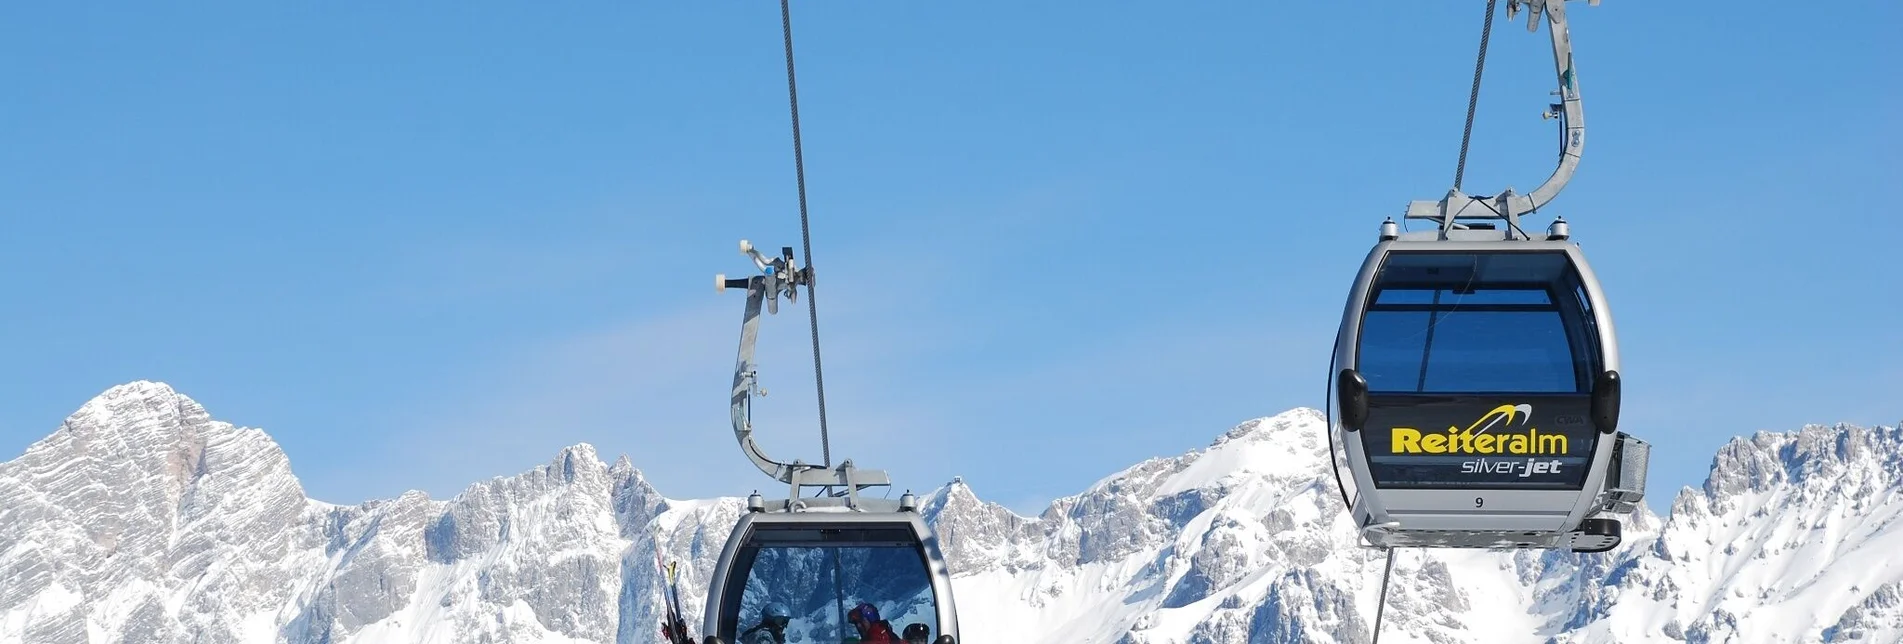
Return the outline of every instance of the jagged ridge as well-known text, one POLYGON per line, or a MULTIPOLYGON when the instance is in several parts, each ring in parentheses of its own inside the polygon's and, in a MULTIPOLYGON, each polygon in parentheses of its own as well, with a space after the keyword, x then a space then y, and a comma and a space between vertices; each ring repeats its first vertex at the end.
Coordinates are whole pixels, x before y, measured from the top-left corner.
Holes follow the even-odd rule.
MULTIPOLYGON (((653 642, 660 594, 655 555, 684 562, 683 599, 690 612, 741 505, 740 499, 672 500, 663 497, 624 456, 609 466, 587 445, 570 446, 531 472, 472 485, 448 501, 413 492, 388 500, 341 507, 307 499, 281 450, 264 432, 215 421, 196 403, 161 383, 135 382, 110 389, 75 412, 58 430, 0 468, 0 642, 653 642)), ((952 563, 968 642, 1367 642, 1382 554, 1358 548, 1329 475, 1320 413, 1299 409, 1240 424, 1200 451, 1136 464, 1052 505, 1038 517, 1017 516, 956 480, 927 495, 923 508, 952 563)), ((1398 555, 1382 636, 1388 642, 1897 641, 1903 637, 1903 566, 1895 565, 1903 432, 1841 425, 1738 438, 1719 451, 1704 489, 1680 492, 1664 522, 1643 508, 1627 520, 1628 545, 1613 553, 1405 551, 1398 555)))

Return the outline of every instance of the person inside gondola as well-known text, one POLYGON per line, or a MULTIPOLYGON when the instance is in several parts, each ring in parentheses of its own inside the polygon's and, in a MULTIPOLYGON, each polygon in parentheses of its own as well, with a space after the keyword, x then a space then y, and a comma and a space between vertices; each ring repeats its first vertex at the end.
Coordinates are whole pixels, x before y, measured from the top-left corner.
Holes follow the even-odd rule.
POLYGON ((929 628, 926 624, 915 622, 907 626, 903 632, 903 639, 905 644, 930 644, 930 632, 929 628))
POLYGON ((790 613, 785 606, 777 602, 770 602, 763 608, 759 623, 740 634, 738 644, 786 644, 785 631, 790 620, 790 613))
POLYGON ((868 603, 859 603, 848 615, 848 619, 858 631, 861 644, 903 644, 888 622, 881 619, 876 607, 868 603))

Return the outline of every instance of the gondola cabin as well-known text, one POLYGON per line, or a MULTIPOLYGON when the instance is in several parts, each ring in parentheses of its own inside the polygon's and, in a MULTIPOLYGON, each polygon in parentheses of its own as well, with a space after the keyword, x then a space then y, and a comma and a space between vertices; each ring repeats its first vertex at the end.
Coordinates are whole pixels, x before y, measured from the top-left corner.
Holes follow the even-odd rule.
POLYGON ((762 273, 741 279, 714 278, 717 289, 746 288, 747 298, 730 397, 730 415, 736 440, 747 458, 766 475, 788 487, 788 497, 768 502, 755 492, 730 534, 710 580, 703 629, 707 643, 741 644, 840 643, 881 640, 957 644, 958 629, 949 571, 933 534, 918 514, 917 499, 909 491, 896 500, 862 496, 872 488, 890 488, 890 477, 885 471, 859 469, 847 458, 836 467, 777 461, 767 455, 753 439, 752 400, 759 380, 754 355, 763 305, 769 314, 777 310, 774 298, 782 295, 792 301, 800 285, 810 286, 811 272, 794 264, 792 249, 784 246, 779 258, 768 258, 743 239, 739 247, 762 273))
POLYGON ((957 620, 947 569, 932 534, 915 511, 867 512, 827 508, 806 511, 776 512, 750 511, 741 517, 722 552, 709 588, 704 632, 718 636, 721 642, 744 643, 778 612, 785 640, 812 643, 840 643, 861 641, 861 628, 889 628, 894 640, 908 632, 924 634, 923 642, 950 644, 957 642, 957 620), (871 606, 881 626, 867 619, 862 604, 871 606))
POLYGON ((1614 327, 1602 289, 1581 251, 1561 234, 1542 239, 1457 240, 1434 237, 1406 240, 1389 232, 1391 223, 1362 265, 1345 307, 1331 371, 1331 436, 1338 463, 1352 475, 1343 483, 1355 523, 1370 544, 1381 547, 1566 548, 1584 552, 1605 551, 1621 541, 1618 521, 1593 516, 1607 510, 1632 510, 1643 485, 1645 444, 1617 432, 1621 377, 1614 327))

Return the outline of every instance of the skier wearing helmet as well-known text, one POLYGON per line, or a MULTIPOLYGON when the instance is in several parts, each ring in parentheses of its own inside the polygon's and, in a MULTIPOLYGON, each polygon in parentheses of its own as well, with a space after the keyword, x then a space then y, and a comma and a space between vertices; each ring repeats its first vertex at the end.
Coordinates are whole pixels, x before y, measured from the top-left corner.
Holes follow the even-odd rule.
POLYGON ((777 602, 770 602, 762 609, 759 623, 740 634, 739 644, 785 644, 786 640, 785 631, 790 620, 790 613, 784 605, 777 602))
POLYGON ((929 628, 926 624, 915 622, 907 626, 903 632, 903 636, 905 644, 928 644, 930 640, 930 632, 929 628))
POLYGON ((848 621, 854 625, 859 633, 862 644, 903 644, 888 622, 881 619, 876 608, 868 603, 860 603, 847 614, 848 621))

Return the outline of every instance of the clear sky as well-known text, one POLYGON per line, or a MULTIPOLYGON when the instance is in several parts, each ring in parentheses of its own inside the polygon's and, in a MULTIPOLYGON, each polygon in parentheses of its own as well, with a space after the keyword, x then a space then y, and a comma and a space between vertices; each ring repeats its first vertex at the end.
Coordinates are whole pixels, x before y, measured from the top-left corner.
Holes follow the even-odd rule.
MULTIPOLYGON (((230 422, 269 430, 315 498, 347 504, 418 489, 446 498, 472 482, 531 469, 574 442, 629 456, 671 497, 742 494, 770 483, 740 457, 727 424, 726 401, 743 295, 713 291, 714 273, 745 274, 738 238, 768 249, 800 242, 777 3, 195 3, 162 6, 22 3, 0 15, 0 459, 11 458, 104 388, 140 378, 168 382, 230 422)), ((1385 216, 1444 193, 1452 179, 1484 2, 933 3, 795 1, 793 13, 833 450, 921 492, 962 474, 982 495, 1027 512, 1141 460, 1202 447, 1237 422, 1322 403, 1330 341, 1351 279, 1385 216)), ((1894 194, 1903 181, 1901 9, 1895 4, 1609 2, 1570 5, 1588 131, 1580 174, 1549 210, 1566 216, 1609 290, 1626 366, 1625 428, 1654 442, 1651 502, 1662 509, 1680 486, 1700 484, 1716 448, 1731 436, 1819 423, 1895 424, 1903 415, 1903 296, 1894 194)), ((1496 26, 1465 184, 1468 191, 1530 190, 1550 173, 1558 136, 1541 115, 1552 88, 1547 36, 1501 18, 1496 26)), ((776 457, 819 460, 804 302, 762 327, 761 440, 776 457)))

